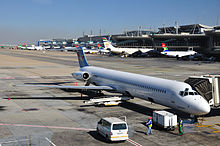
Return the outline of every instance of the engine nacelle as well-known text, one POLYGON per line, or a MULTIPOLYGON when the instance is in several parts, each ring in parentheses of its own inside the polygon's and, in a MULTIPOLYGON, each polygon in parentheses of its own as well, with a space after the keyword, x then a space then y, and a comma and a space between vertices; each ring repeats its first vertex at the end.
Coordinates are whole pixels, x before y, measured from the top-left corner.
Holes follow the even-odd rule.
POLYGON ((79 71, 79 72, 72 73, 73 77, 78 80, 82 81, 86 81, 90 79, 91 75, 87 72, 83 72, 79 71))

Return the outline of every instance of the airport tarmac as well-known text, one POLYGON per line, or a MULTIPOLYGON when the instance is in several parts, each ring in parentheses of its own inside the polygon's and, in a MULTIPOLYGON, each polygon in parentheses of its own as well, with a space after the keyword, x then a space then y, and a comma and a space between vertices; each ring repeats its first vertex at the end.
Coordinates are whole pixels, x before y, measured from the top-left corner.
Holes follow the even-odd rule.
MULTIPOLYGON (((77 58, 75 53, 71 52, 39 51, 0 49, 0 118, 0 145, 4 146, 21 145, 48 146, 52 145, 61 146, 94 145, 193 145, 219 145, 220 137, 220 109, 213 109, 209 115, 199 118, 199 124, 191 124, 188 119, 185 119, 184 132, 184 136, 179 136, 177 130, 169 132, 162 130, 153 129, 153 135, 145 135, 147 128, 143 123, 150 116, 152 116, 152 111, 162 109, 179 113, 179 112, 172 109, 135 98, 126 103, 119 106, 105 107, 99 107, 88 105, 83 103, 88 97, 79 93, 68 92, 58 89, 23 87, 14 87, 13 85, 28 83, 62 83, 66 85, 74 85, 77 81, 80 86, 84 83, 79 82, 72 78, 71 73, 79 70, 77 58), (101 117, 107 117, 114 116, 119 117, 126 116, 129 127, 129 134, 130 140, 123 142, 106 143, 104 138, 96 133, 96 124, 101 117)), ((111 57, 93 54, 90 55, 86 55, 88 60, 89 64, 101 67, 147 75, 175 80, 182 81, 193 75, 216 74, 220 74, 220 62, 213 63, 203 62, 180 61, 170 58, 122 58, 115 56, 111 57)), ((181 113, 182 117, 185 114, 181 113)))

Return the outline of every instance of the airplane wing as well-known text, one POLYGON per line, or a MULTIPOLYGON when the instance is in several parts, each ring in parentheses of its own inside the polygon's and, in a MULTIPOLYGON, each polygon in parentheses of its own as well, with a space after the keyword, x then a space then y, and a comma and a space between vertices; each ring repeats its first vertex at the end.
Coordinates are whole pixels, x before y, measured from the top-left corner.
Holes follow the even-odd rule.
POLYGON ((67 89, 72 89, 87 90, 114 90, 112 87, 108 86, 68 86, 52 85, 14 85, 16 86, 23 87, 21 86, 26 87, 43 87, 52 88, 67 89))

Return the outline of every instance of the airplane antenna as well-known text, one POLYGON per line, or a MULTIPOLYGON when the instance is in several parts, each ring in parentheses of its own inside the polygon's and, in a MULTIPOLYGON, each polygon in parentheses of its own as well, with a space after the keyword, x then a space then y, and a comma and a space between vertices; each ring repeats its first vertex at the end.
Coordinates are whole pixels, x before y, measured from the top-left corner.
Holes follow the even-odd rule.
POLYGON ((141 34, 141 26, 139 26, 138 30, 139 28, 139 37, 141 34))
POLYGON ((100 37, 102 33, 101 29, 100 28, 100 37))
POLYGON ((176 34, 178 34, 178 23, 179 22, 175 21, 176 29, 176 34))
POLYGON ((166 35, 166 31, 165 24, 163 24, 164 32, 166 35))
POLYGON ((196 33, 195 32, 195 30, 197 26, 197 24, 195 24, 193 30, 192 34, 196 33))
POLYGON ((124 33, 126 37, 127 36, 127 32, 125 27, 124 29, 124 33))

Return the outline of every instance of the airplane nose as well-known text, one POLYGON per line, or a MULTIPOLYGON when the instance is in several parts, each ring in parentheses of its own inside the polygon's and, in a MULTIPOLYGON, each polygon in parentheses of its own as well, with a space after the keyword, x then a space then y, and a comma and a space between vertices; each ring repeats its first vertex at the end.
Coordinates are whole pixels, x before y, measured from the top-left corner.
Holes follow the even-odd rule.
POLYGON ((211 109, 210 106, 206 100, 204 98, 204 102, 203 100, 200 104, 199 102, 198 113, 200 115, 204 115, 209 113, 211 109))
POLYGON ((209 104, 207 103, 205 103, 204 106, 203 110, 202 110, 204 114, 208 114, 209 113, 211 109, 209 104))

